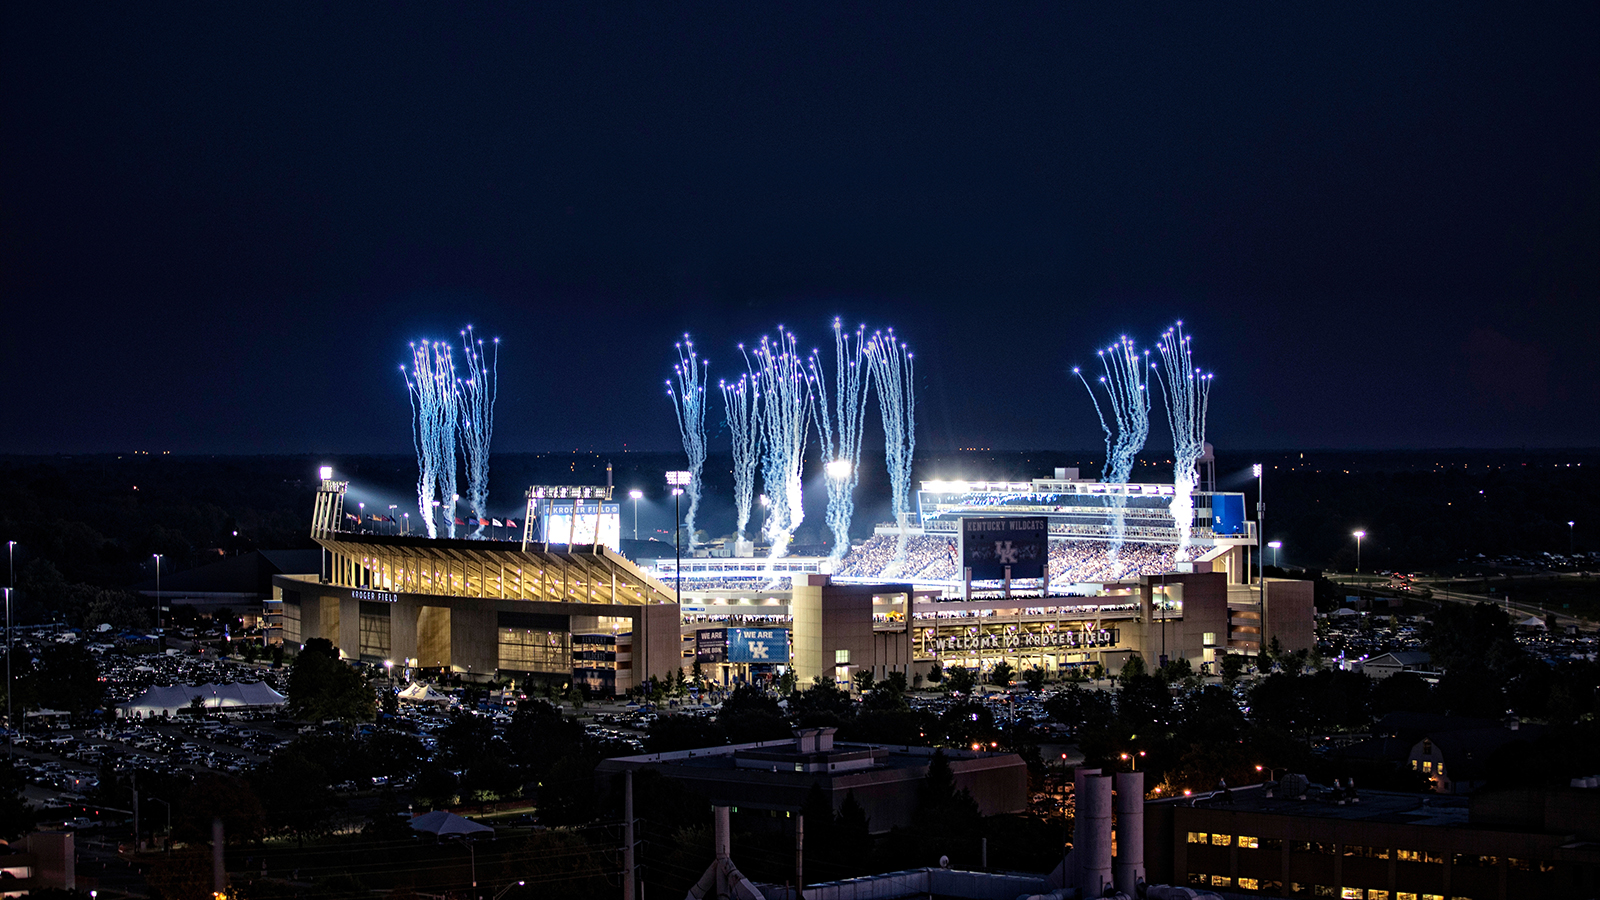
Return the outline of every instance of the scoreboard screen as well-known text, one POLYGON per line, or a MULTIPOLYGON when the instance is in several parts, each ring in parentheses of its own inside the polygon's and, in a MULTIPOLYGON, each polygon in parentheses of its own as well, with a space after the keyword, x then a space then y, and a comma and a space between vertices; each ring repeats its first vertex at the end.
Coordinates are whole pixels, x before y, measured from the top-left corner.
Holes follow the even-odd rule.
POLYGON ((970 569, 973 580, 997 580, 1005 578, 1008 567, 1012 579, 1043 578, 1048 559, 1048 520, 1041 516, 1023 517, 965 517, 960 520, 960 555, 963 568, 970 569))

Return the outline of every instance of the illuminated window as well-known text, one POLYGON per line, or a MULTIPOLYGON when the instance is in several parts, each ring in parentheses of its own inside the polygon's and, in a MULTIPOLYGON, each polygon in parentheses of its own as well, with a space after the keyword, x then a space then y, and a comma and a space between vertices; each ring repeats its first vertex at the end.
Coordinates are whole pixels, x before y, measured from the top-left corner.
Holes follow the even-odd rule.
POLYGON ((1419 895, 1415 892, 1400 891, 1396 893, 1396 900, 1419 900, 1419 895))
POLYGON ((1312 890, 1313 896, 1320 897, 1337 897, 1338 893, 1333 886, 1314 884, 1312 890))
POLYGON ((1239 877, 1237 880, 1237 885, 1240 889, 1251 890, 1260 890, 1260 884, 1259 879, 1247 877, 1239 877))
POLYGON ((841 649, 835 651, 835 665, 848 665, 850 661, 850 651, 847 649, 841 649))
POLYGON ((1232 836, 1227 834, 1211 834, 1211 842, 1213 846, 1230 846, 1232 842, 1232 836))
POLYGON ((1362 888, 1348 887, 1343 887, 1340 892, 1341 900, 1364 900, 1364 892, 1362 888))
POLYGON ((1396 850, 1396 858, 1401 861, 1422 862, 1422 855, 1421 851, 1402 849, 1396 850))
POLYGON ((1369 889, 1367 892, 1367 900, 1389 900, 1389 891, 1385 889, 1369 889))
POLYGON ((1207 875, 1199 873, 1189 873, 1189 883, 1203 886, 1209 883, 1209 880, 1207 875))
POLYGON ((1227 887, 1231 886, 1232 879, 1228 876, 1218 875, 1213 875, 1210 879, 1210 885, 1214 887, 1227 887))
POLYGON ((1193 844, 1205 844, 1209 842, 1209 838, 1208 833, 1202 832, 1187 832, 1187 842, 1193 844))
POLYGON ((1390 858, 1390 848, 1386 847, 1369 848, 1369 857, 1377 859, 1386 860, 1390 858))
POLYGON ((1433 763, 1430 761, 1423 761, 1422 766, 1422 770, 1425 772, 1432 772, 1433 768, 1433 763))
POLYGON ((1259 849, 1259 838, 1255 836, 1249 836, 1241 835, 1238 839, 1238 847, 1245 849, 1259 849))
POLYGON ((1216 633, 1210 632, 1205 632, 1203 635, 1203 646, 1208 647, 1214 647, 1216 644, 1216 633))

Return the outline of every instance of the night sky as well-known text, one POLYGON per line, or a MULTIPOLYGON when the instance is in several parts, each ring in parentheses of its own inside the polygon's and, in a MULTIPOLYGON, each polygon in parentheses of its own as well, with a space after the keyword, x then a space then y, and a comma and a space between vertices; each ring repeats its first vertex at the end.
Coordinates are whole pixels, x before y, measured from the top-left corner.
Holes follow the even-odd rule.
POLYGON ((1094 448, 1102 436, 1071 368, 1123 333, 1147 343, 1181 317, 1215 380, 1210 437, 1221 449, 1600 446, 1600 16, 1594 3, 1504 4, 1022 4, 90 4, 7 3, 0 38, 0 305, 5 411, 0 452, 409 452, 408 406, 398 367, 416 337, 452 338, 467 323, 503 339, 496 450, 670 449, 677 431, 664 390, 676 337, 691 330, 718 378, 738 374, 736 346, 784 324, 826 349, 832 317, 897 329, 918 353, 921 448, 1094 448))

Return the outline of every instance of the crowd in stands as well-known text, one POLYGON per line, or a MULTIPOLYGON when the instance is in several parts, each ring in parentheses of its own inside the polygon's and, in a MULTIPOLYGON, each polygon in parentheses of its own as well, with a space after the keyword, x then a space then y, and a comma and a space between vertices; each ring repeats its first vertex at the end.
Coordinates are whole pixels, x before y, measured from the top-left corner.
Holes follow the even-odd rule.
MULTIPOLYGON (((1126 541, 1114 555, 1108 540, 1050 541, 1050 576, 1053 583, 1097 583, 1173 571, 1175 545, 1126 541)), ((889 577, 902 580, 949 581, 958 579, 957 543, 950 537, 922 535, 908 538, 905 564, 898 573, 884 575, 895 557, 898 540, 896 535, 876 535, 851 550, 834 572, 838 576, 864 578, 889 577)))

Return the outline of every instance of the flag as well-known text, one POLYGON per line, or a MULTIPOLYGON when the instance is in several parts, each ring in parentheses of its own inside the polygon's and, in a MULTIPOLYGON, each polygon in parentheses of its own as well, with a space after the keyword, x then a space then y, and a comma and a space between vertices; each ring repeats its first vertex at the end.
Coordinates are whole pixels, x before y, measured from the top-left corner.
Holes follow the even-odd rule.
POLYGON ((486 518, 479 518, 477 523, 481 526, 487 526, 491 525, 491 520, 486 518))
POLYGON ((360 520, 356 514, 352 514, 346 513, 345 516, 348 520, 359 522, 360 520))
POLYGON ((493 527, 503 527, 504 523, 500 520, 496 519, 491 519, 491 523, 493 527))
POLYGON ((454 521, 456 525, 464 525, 467 523, 461 518, 457 517, 454 521))
POLYGON ((505 527, 509 527, 514 528, 518 526, 515 521, 509 518, 505 520, 505 527))

